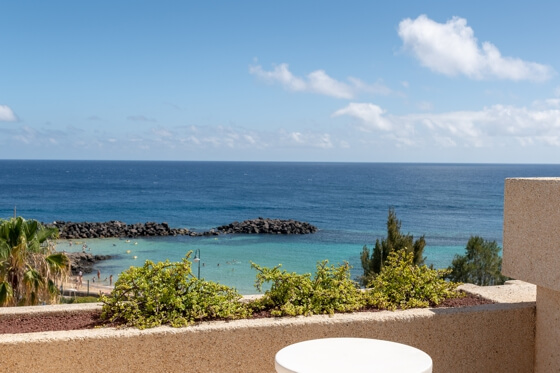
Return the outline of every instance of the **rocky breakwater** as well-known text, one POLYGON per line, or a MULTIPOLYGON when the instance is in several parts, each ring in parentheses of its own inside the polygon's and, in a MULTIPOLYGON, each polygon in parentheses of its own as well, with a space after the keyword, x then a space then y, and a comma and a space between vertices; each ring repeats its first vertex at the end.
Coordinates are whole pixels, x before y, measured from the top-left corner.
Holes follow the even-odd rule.
POLYGON ((264 218, 260 218, 248 220, 240 222, 235 222, 204 232, 195 232, 185 228, 172 228, 166 223, 157 223, 153 222, 130 224, 118 221, 111 221, 102 223, 96 222, 79 222, 81 223, 58 221, 45 225, 49 227, 54 227, 58 229, 60 239, 122 238, 188 235, 189 236, 206 236, 224 234, 308 234, 316 232, 318 228, 308 223, 292 220, 285 220, 264 218))
POLYGON ((268 219, 258 217, 260 218, 248 220, 241 222, 235 222, 215 228, 221 233, 226 234, 309 234, 314 233, 319 229, 309 223, 292 220, 268 219))
POLYGON ((56 227, 59 232, 59 238, 64 239, 106 238, 123 237, 131 237, 166 236, 187 235, 191 233, 188 229, 180 228, 178 229, 169 227, 168 223, 157 223, 153 222, 130 224, 118 221, 100 222, 71 222, 58 221, 46 225, 50 227, 56 227))

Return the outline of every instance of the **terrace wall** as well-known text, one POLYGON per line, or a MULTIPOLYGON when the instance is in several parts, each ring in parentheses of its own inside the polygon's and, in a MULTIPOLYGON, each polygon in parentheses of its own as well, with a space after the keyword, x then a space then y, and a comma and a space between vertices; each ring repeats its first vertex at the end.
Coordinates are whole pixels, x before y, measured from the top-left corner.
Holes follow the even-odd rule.
MULTIPOLYGON (((463 308, 421 309, 391 312, 387 311, 336 315, 271 319, 241 320, 229 322, 211 322, 180 329, 165 327, 146 330, 126 329, 120 330, 108 329, 4 335, 0 336, 0 353, 3 368, 10 372, 210 372, 230 372, 255 373, 274 372, 274 357, 277 351, 290 344, 309 339, 329 337, 355 337, 384 339, 407 344, 422 349, 433 358, 435 372, 531 372, 534 364, 535 338, 535 287, 515 281, 511 285, 483 289, 468 285, 467 291, 475 292, 480 289, 484 296, 502 303, 463 308)), ((50 312, 79 312, 92 305, 70 305, 50 312)), ((12 317, 4 309, 0 317, 12 317)), ((375 354, 372 350, 372 364, 375 364, 375 354)))

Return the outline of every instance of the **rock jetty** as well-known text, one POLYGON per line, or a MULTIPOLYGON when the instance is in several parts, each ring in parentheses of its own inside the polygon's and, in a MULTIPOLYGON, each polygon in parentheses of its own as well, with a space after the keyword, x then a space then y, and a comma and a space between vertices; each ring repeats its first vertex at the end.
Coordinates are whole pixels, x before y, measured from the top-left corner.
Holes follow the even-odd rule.
POLYGON ((235 222, 215 228, 220 232, 226 234, 309 234, 314 233, 318 230, 316 227, 308 223, 291 220, 269 219, 264 219, 260 217, 257 219, 248 220, 241 222, 235 222))
POLYGON ((49 227, 56 227, 59 232, 59 238, 64 239, 106 238, 125 237, 131 237, 166 236, 187 235, 191 232, 187 229, 179 228, 180 229, 170 228, 166 222, 160 223, 150 222, 144 223, 128 224, 119 221, 99 222, 72 222, 56 221, 53 223, 45 225, 49 227))
POLYGON ((64 239, 116 238, 125 238, 188 235, 189 236, 206 236, 224 234, 308 234, 315 233, 318 229, 314 226, 306 222, 301 222, 293 220, 286 220, 263 218, 260 217, 256 219, 247 220, 240 222, 235 222, 215 228, 205 232, 195 232, 185 228, 171 228, 166 222, 160 223, 150 222, 144 223, 128 224, 119 221, 99 222, 73 222, 57 221, 45 225, 49 227, 54 227, 58 229, 59 233, 59 238, 64 239))

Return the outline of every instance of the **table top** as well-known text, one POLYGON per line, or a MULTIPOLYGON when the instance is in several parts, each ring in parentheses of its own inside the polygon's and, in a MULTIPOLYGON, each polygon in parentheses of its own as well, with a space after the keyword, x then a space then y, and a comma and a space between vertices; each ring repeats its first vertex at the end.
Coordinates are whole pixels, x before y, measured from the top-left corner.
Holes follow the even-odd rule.
POLYGON ((282 349, 276 354, 275 363, 277 373, 322 373, 333 372, 372 373, 379 372, 388 373, 392 372, 399 373, 432 373, 432 360, 428 354, 416 348, 403 344, 383 340, 360 338, 325 338, 305 341, 290 345, 282 349))

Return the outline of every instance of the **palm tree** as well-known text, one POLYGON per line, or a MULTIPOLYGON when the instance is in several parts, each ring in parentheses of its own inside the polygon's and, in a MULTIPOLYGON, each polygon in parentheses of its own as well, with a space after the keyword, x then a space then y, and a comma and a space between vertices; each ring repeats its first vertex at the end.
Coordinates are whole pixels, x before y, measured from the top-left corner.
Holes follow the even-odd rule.
POLYGON ((40 302, 51 303, 55 301, 58 295, 57 282, 61 283, 68 273, 69 265, 69 259, 65 254, 56 252, 51 238, 56 238, 58 231, 54 228, 48 228, 35 220, 26 220, 21 217, 15 217, 8 220, 0 219, 0 306, 36 305, 40 302))

